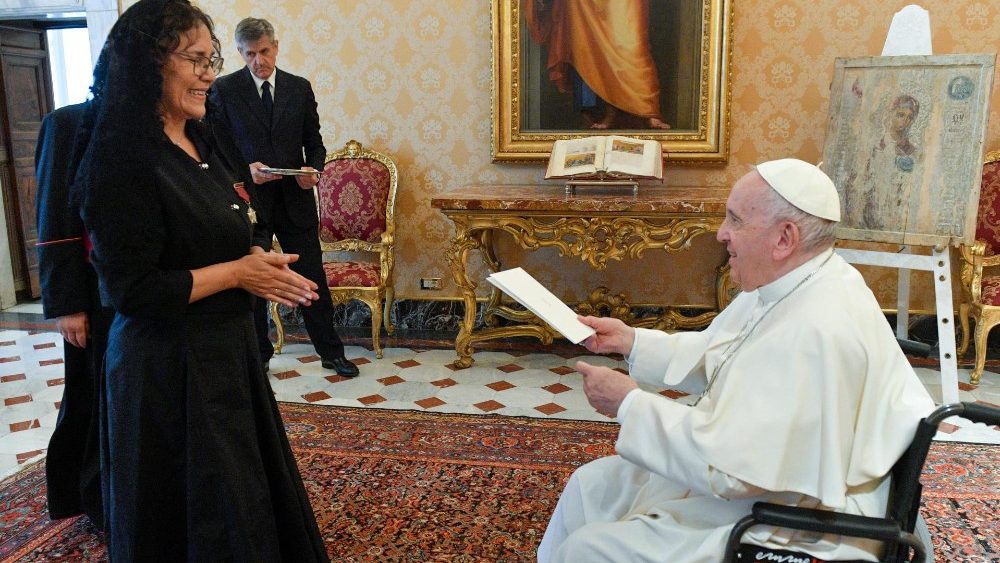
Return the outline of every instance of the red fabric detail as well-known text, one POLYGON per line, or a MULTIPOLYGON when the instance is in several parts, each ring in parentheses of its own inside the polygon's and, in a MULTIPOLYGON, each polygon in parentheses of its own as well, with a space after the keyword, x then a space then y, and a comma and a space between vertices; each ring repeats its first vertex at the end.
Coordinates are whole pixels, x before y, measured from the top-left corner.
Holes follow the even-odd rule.
POLYGON ((981 302, 985 305, 997 306, 1000 305, 1000 276, 990 276, 982 278, 981 291, 981 302))
MULTIPOLYGON (((1000 249, 1000 161, 984 164, 979 202, 976 235, 976 240, 983 240, 986 244, 985 255, 990 256, 996 254, 1000 249)), ((985 279, 984 281, 984 301, 985 299, 985 279)))
POLYGON ((346 239, 356 239, 378 243, 386 225, 386 207, 390 186, 390 172, 382 163, 371 159, 348 159, 332 160, 326 164, 318 183, 319 219, 320 223, 319 232, 320 239, 326 243, 346 239))
POLYGON ((244 186, 244 182, 233 183, 233 187, 238 196, 246 203, 249 204, 250 202, 250 197, 244 186))
POLYGON ((374 263, 354 262, 328 262, 323 264, 328 287, 332 288, 339 287, 378 287, 380 279, 380 266, 374 263))
POLYGON ((93 249, 93 243, 90 236, 88 231, 84 230, 83 234, 84 244, 84 256, 87 263, 91 263, 91 253, 93 249))

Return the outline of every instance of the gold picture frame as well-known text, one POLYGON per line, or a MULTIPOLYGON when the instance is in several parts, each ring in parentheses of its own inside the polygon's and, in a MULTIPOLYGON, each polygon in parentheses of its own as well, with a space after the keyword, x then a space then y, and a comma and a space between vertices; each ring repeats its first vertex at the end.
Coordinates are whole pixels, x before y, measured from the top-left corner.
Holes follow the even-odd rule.
MULTIPOLYGON (((733 0, 688 0, 680 2, 652 2, 648 0, 629 0, 636 5, 612 2, 612 9, 644 9, 650 28, 645 30, 656 70, 652 80, 660 86, 659 92, 673 92, 668 96, 660 96, 661 120, 671 124, 671 129, 657 129, 643 120, 650 119, 619 110, 611 129, 591 129, 598 120, 575 120, 570 105, 576 106, 572 99, 546 78, 553 73, 548 67, 550 46, 537 41, 528 28, 528 18, 537 18, 537 10, 561 4, 564 13, 571 0, 492 0, 491 10, 492 30, 492 134, 491 153, 494 162, 546 161, 555 140, 587 137, 605 131, 639 138, 659 140, 668 161, 695 163, 724 163, 728 160, 733 0)), ((572 3, 573 10, 587 3, 572 3)))

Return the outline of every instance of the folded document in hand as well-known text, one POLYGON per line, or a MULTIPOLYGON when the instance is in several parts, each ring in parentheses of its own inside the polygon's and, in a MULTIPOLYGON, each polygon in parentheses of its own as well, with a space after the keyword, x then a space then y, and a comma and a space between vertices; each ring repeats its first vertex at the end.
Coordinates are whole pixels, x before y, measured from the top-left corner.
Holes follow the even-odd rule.
POLYGON ((577 314, 520 267, 495 273, 487 277, 487 281, 494 285, 544 321, 574 344, 579 343, 595 333, 593 329, 581 323, 577 318, 577 314))

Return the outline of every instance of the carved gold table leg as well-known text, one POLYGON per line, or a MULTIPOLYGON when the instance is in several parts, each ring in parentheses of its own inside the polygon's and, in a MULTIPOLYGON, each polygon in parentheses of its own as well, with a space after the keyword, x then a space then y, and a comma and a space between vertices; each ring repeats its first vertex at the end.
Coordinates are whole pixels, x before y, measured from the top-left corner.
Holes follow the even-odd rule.
POLYGON ((469 232, 468 222, 462 218, 455 217, 456 235, 446 255, 447 260, 451 268, 454 282, 461 291, 465 308, 463 320, 458 333, 455 346, 458 357, 454 365, 459 368, 468 368, 473 364, 472 351, 472 336, 476 313, 476 299, 475 290, 477 286, 468 276, 466 265, 469 251, 479 246, 479 240, 469 232))

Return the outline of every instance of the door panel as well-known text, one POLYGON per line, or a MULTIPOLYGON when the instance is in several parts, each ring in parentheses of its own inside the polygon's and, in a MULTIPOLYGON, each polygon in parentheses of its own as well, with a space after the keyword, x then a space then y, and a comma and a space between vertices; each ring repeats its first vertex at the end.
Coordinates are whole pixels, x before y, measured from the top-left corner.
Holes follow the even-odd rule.
POLYGON ((29 289, 32 297, 40 296, 37 256, 35 248, 38 239, 35 203, 36 189, 34 171, 36 141, 42 118, 51 110, 52 102, 45 32, 40 30, 0 27, 0 81, 4 94, 2 111, 4 124, 0 137, 0 151, 7 162, 0 163, 6 209, 15 283, 20 288, 29 289))

